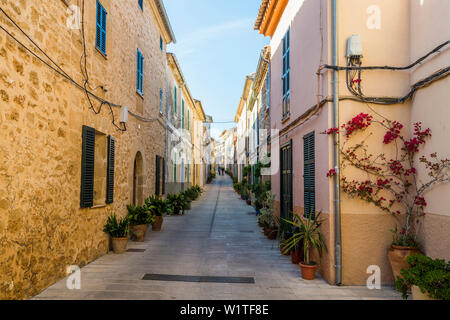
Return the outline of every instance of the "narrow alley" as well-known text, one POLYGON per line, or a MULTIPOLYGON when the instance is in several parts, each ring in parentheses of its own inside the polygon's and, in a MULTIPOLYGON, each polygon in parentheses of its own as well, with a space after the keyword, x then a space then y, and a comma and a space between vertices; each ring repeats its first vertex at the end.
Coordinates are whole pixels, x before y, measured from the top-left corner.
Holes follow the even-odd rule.
POLYGON ((391 288, 384 288, 380 290, 370 290, 364 287, 334 287, 319 278, 312 281, 302 280, 299 266, 293 265, 289 257, 282 256, 277 246, 278 241, 271 241, 264 237, 257 223, 253 208, 245 204, 233 190, 230 177, 218 176, 213 183, 205 187, 205 192, 197 201, 192 203, 192 209, 183 216, 171 216, 165 217, 163 232, 149 232, 144 243, 128 242, 128 253, 122 255, 108 254, 81 269, 81 290, 68 290, 66 284, 66 278, 61 280, 34 298, 47 300, 52 299, 99 299, 190 300, 194 299, 215 300, 241 299, 246 300, 280 300, 293 299, 297 300, 338 299, 401 299, 400 295, 391 288), (160 278, 165 275, 170 275, 172 281, 160 278), (146 274, 151 278, 156 280, 142 280, 146 274), (198 276, 207 277, 199 280, 198 276))

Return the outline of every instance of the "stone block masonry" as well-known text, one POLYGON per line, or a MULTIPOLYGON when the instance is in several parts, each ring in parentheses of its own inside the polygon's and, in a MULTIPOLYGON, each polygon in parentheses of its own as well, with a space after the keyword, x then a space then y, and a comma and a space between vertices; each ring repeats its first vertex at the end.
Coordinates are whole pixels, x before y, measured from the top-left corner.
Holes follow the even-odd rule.
MULTIPOLYGON (((23 299, 36 295, 65 275, 69 265, 84 266, 109 251, 108 237, 101 231, 108 215, 114 211, 120 216, 126 215, 126 206, 136 198, 140 201, 155 192, 155 155, 165 156, 164 126, 158 121, 144 122, 130 116, 126 132, 120 132, 113 126, 110 108, 104 105, 98 116, 94 114, 84 92, 43 64, 0 29, 0 295, 0 299, 23 299), (115 137, 116 143, 114 203, 87 209, 80 209, 82 125, 95 128, 99 133, 115 137), (135 158, 139 152, 139 176, 135 177, 135 158)), ((165 90, 166 53, 160 47, 160 31, 148 1, 144 1, 144 10, 128 1, 101 0, 107 14, 106 57, 96 47, 96 0, 85 0, 85 36, 89 82, 95 94, 114 103, 127 106, 131 111, 147 118, 159 118, 164 124, 164 116, 159 114, 159 89, 165 90), (136 94, 136 54, 138 47, 144 58, 144 96, 136 94)), ((64 1, 22 0, 18 1, 0 0, 1 8, 68 74, 80 84, 83 80, 80 65, 83 49, 81 31, 67 28, 66 21, 70 16, 64 1)), ((39 50, 0 12, 0 24, 35 53, 39 50)), ((113 108, 114 117, 118 123, 119 109, 113 108)), ((93 100, 97 110, 100 103, 93 100)))

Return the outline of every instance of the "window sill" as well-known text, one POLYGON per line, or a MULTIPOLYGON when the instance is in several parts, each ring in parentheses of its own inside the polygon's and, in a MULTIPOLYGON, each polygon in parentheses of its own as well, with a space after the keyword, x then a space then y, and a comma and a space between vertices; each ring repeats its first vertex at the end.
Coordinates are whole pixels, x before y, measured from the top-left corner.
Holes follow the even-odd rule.
POLYGON ((108 206, 105 204, 101 204, 103 205, 95 205, 89 208, 90 209, 98 209, 105 208, 108 206))
POLYGON ((136 91, 137 95, 143 99, 144 99, 144 94, 139 92, 140 91, 136 91))
POLYGON ((288 113, 288 114, 284 116, 281 120, 282 124, 285 124, 290 118, 290 113, 288 113))
POLYGON ((102 55, 104 59, 107 60, 108 60, 108 59, 107 55, 100 50, 97 46, 96 44, 95 47, 98 53, 100 53, 101 57, 102 55))

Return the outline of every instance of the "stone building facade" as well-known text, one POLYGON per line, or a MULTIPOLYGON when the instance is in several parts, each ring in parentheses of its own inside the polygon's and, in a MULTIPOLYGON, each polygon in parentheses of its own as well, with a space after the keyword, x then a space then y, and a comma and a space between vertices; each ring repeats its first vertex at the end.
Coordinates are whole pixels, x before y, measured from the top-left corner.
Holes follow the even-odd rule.
POLYGON ((166 45, 175 39, 161 0, 145 0, 141 9, 138 1, 84 0, 84 11, 70 10, 66 1, 1 1, 2 7, 11 19, 0 12, 0 23, 10 34, 0 30, 0 126, 2 134, 0 141, 0 299, 19 299, 33 296, 65 275, 68 265, 83 266, 109 251, 108 236, 101 231, 108 215, 115 211, 119 217, 126 215, 126 204, 141 203, 149 195, 162 192, 163 174, 156 164, 162 165, 165 154, 165 140, 157 138, 165 135, 165 118, 164 111, 166 83, 166 45), (95 156, 92 203, 88 208, 80 208, 83 163, 83 127, 89 127, 95 138, 95 156), (106 22, 104 26, 104 47, 98 48, 97 24, 98 2, 106 13, 106 22), (110 160, 107 141, 115 141, 114 175, 107 175, 106 157, 110 160), (142 56, 142 94, 138 92, 138 49, 142 56), (126 106, 129 110, 126 128, 120 121, 120 106, 126 106), (53 70, 29 52, 32 51, 59 72, 53 70), (17 27, 18 25, 48 57, 43 54, 17 27), (84 28, 77 28, 77 17, 82 17, 84 28), (112 200, 106 190, 111 190, 111 180, 114 192, 112 200), (87 76, 86 88, 96 96, 86 94, 84 88, 87 76), (111 103, 101 103, 102 99, 111 103))

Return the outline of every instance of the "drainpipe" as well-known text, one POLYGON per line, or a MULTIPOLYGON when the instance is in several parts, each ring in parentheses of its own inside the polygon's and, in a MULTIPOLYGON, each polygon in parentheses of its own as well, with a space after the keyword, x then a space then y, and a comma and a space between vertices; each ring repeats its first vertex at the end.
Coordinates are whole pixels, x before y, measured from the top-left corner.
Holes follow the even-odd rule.
MULTIPOLYGON (((335 281, 336 285, 342 285, 342 250, 341 227, 341 217, 340 194, 340 151, 339 146, 340 140, 338 134, 333 134, 333 166, 335 169, 337 174, 333 178, 333 204, 335 231, 335 281)), ((338 0, 332 0, 332 65, 338 66, 338 14, 337 12, 338 0)), ((332 95, 333 99, 332 110, 332 120, 333 124, 332 127, 337 128, 339 127, 339 92, 338 88, 339 78, 338 70, 334 70, 332 77, 332 95)))

